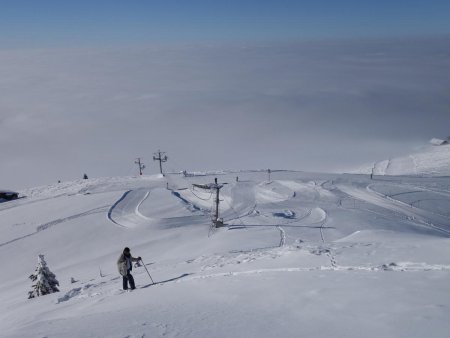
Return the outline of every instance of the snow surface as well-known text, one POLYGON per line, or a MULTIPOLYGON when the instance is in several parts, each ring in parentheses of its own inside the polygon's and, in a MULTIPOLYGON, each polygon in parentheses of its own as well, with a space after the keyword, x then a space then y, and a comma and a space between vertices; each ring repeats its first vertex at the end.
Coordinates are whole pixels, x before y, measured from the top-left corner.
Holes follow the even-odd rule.
POLYGON ((406 177, 384 176, 371 181, 367 175, 335 175, 282 171, 272 173, 270 183, 265 172, 242 172, 185 176, 180 175, 102 178, 63 183, 20 191, 26 198, 0 204, 0 252, 3 272, 0 299, 3 308, 0 314, 0 337, 327 337, 448 337, 450 332, 450 177, 406 177), (27 293, 31 286, 28 276, 33 272, 38 254, 45 254, 48 265, 60 283, 60 292, 28 300, 27 293), (134 268, 133 273, 138 288, 131 292, 122 292, 116 261, 125 246, 130 247, 133 255, 142 257, 155 285, 143 267, 134 268), (210 228, 213 195, 191 185, 212 183, 215 176, 224 185, 221 192, 220 214, 227 226, 217 229, 210 228))
POLYGON ((422 148, 420 151, 410 155, 393 158, 377 162, 372 165, 361 168, 350 172, 356 173, 369 174, 373 171, 374 175, 404 175, 427 176, 450 176, 450 144, 444 144, 446 145, 434 146, 430 145, 422 148))

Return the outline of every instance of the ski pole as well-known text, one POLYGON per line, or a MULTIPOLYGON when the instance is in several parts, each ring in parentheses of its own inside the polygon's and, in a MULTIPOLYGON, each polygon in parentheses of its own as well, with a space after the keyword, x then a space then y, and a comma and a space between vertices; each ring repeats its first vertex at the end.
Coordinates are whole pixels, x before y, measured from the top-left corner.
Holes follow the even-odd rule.
POLYGON ((154 284, 153 280, 144 262, 141 257, 141 260, 145 269, 147 272, 152 282, 152 284, 154 284))

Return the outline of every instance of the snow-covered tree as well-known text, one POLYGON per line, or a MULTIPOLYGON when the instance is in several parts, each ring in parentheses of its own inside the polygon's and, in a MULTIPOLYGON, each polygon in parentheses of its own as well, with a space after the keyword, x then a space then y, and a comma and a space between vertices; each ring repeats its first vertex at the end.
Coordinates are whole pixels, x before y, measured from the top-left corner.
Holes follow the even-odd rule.
POLYGON ((56 279, 56 277, 49 269, 43 255, 40 254, 38 257, 38 264, 34 273, 28 277, 35 283, 32 286, 32 291, 29 291, 28 299, 56 292, 60 292, 57 286, 59 286, 59 283, 56 279))

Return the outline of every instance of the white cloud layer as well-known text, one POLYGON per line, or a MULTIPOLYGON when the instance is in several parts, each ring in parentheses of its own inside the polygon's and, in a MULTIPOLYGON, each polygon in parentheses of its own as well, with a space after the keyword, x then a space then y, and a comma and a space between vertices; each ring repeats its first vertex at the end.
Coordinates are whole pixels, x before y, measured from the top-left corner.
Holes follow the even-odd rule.
POLYGON ((130 175, 136 172, 133 162, 136 156, 143 157, 149 168, 146 173, 157 172, 157 166, 151 160, 152 153, 159 148, 168 152, 170 159, 166 166, 172 170, 197 170, 221 168, 284 168, 304 170, 333 171, 407 152, 432 137, 444 137, 450 133, 450 38, 410 39, 325 41, 290 44, 158 46, 124 48, 65 50, 0 50, 0 187, 17 188, 82 177, 84 172, 91 176, 130 175))

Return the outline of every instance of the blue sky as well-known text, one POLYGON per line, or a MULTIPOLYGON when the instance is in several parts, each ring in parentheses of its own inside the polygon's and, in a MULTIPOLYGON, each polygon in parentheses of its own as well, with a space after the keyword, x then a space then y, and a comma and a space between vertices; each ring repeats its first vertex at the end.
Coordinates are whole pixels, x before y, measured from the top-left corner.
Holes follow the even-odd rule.
POLYGON ((169 0, 162 1, 140 0, 119 1, 89 0, 66 1, 34 0, 1 0, 0 5, 0 44, 4 47, 92 45, 109 44, 160 42, 183 42, 242 41, 267 40, 271 41, 301 39, 359 37, 414 36, 450 34, 450 1, 433 0, 429 1, 411 0, 380 0, 376 1, 330 0, 301 1, 285 0, 268 1, 262 0, 218 1, 190 0, 177 1, 169 0))

